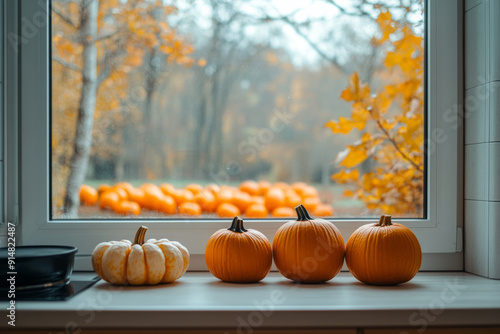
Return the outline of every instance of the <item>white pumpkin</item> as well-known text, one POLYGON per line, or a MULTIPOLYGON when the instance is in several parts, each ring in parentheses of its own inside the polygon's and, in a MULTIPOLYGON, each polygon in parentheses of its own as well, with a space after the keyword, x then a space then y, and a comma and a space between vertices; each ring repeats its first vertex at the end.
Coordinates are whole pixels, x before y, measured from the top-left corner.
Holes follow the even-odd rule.
POLYGON ((141 226, 137 232, 133 243, 128 240, 104 242, 97 245, 92 254, 92 265, 95 271, 103 280, 116 285, 153 285, 161 283, 169 283, 174 281, 181 277, 187 270, 190 258, 188 250, 178 242, 165 239, 150 239, 144 242, 147 227, 141 226))

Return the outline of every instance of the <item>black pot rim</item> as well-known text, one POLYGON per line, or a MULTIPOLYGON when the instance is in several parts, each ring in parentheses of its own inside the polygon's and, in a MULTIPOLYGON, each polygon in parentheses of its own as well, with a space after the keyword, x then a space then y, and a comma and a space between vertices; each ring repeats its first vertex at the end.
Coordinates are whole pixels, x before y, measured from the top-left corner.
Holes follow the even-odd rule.
MULTIPOLYGON (((15 249, 16 250, 15 255, 15 259, 33 258, 50 257, 64 255, 68 255, 75 254, 78 249, 73 246, 51 245, 31 245, 27 246, 16 246, 15 249), (45 249, 49 248, 52 249, 59 250, 59 252, 50 254, 31 254, 28 256, 23 256, 22 254, 18 254, 17 251, 19 249, 38 249, 45 249)), ((6 259, 9 257, 8 252, 3 253, 9 249, 6 247, 2 247, 0 250, 0 259, 6 259)))

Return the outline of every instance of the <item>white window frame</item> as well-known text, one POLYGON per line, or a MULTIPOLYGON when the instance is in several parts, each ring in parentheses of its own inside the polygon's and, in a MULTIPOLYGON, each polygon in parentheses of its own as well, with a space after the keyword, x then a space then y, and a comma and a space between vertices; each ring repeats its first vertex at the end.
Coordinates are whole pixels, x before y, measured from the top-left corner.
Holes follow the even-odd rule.
MULTIPOLYGON (((139 225, 147 225, 150 229, 148 233, 149 237, 164 237, 178 241, 187 246, 193 256, 192 269, 204 269, 203 256, 206 242, 215 230, 229 227, 229 220, 215 220, 195 221, 186 219, 171 221, 146 220, 84 221, 51 221, 49 215, 49 188, 50 184, 49 155, 49 47, 48 25, 38 24, 40 13, 47 14, 48 0, 30 1, 19 1, 18 25, 21 42, 17 55, 20 67, 6 67, 11 77, 19 77, 17 114, 20 122, 19 184, 21 244, 64 244, 77 246, 79 250, 76 269, 90 269, 89 256, 97 243, 109 240, 131 239, 139 225), (30 22, 38 28, 35 33, 23 30, 23 22, 30 22)), ((462 101, 463 83, 462 43, 463 1, 449 0, 429 0, 428 10, 427 35, 428 54, 427 63, 428 87, 427 92, 429 153, 427 161, 427 188, 428 210, 427 219, 406 219, 396 220, 412 229, 420 241, 424 255, 422 270, 461 270, 463 265, 461 257, 463 185, 463 137, 461 125, 457 129, 462 101)), ((254 220, 246 222, 246 226, 260 230, 271 240, 275 232, 285 220, 254 220)), ((367 219, 335 219, 334 223, 341 231, 345 241, 356 228, 371 221, 367 219)), ((12 167, 7 177, 16 177, 12 167)), ((9 209, 15 214, 15 202, 9 209)), ((15 19, 10 12, 5 19, 15 19)))

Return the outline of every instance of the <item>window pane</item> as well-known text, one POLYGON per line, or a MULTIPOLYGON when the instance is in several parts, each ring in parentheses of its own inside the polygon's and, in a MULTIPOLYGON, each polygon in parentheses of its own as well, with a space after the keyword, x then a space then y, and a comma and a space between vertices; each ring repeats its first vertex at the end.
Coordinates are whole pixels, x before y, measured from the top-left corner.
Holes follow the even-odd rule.
POLYGON ((52 4, 51 208, 53 218, 108 219, 140 217, 170 219, 183 217, 210 218, 239 215, 250 218, 294 216, 293 208, 302 202, 314 216, 341 218, 374 217, 386 212, 398 217, 424 217, 424 13, 422 0, 346 1, 324 1, 254 0, 250 1, 184 0, 171 2, 147 0, 86 1, 54 0, 52 4))

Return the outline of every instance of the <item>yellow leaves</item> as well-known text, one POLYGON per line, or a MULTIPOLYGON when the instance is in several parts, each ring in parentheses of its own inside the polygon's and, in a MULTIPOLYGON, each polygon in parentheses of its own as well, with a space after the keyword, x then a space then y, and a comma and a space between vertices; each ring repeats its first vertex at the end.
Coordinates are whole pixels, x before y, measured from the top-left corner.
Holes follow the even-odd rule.
POLYGON ((370 94, 370 87, 366 84, 362 84, 357 72, 356 70, 349 78, 349 85, 341 94, 341 98, 348 102, 353 101, 362 101, 367 98, 370 94))
POLYGON ((333 179, 339 183, 345 183, 350 181, 354 181, 358 180, 359 176, 359 170, 355 169, 347 173, 345 170, 341 170, 340 172, 333 175, 332 178, 333 179))
POLYGON ((343 117, 339 117, 339 121, 335 121, 333 120, 325 124, 325 126, 331 129, 333 133, 337 133, 346 134, 350 132, 353 128, 357 128, 358 130, 362 130, 364 127, 366 123, 365 121, 356 121, 347 119, 343 117))
POLYGON ((354 197, 364 201, 367 209, 380 213, 384 213, 408 216, 418 216, 423 209, 423 167, 424 120, 423 109, 423 40, 421 36, 417 36, 411 28, 394 21, 390 13, 381 6, 381 12, 377 20, 382 35, 372 41, 375 47, 383 46, 387 51, 384 61, 385 70, 380 77, 385 84, 374 95, 370 86, 361 82, 357 72, 351 74, 348 87, 341 93, 341 98, 352 105, 351 115, 347 117, 340 117, 325 124, 335 133, 347 135, 355 128, 366 131, 359 140, 349 145, 337 155, 336 162, 342 169, 331 177, 338 183, 352 186, 344 191, 344 195, 354 197), (370 171, 361 174, 356 167, 370 158, 370 171))
POLYGON ((349 168, 356 166, 366 160, 368 157, 366 150, 362 149, 361 149, 357 146, 350 146, 347 150, 340 153, 339 152, 339 156, 346 155, 342 159, 339 165, 349 168))
POLYGON ((381 29, 382 35, 377 41, 380 44, 388 40, 389 40, 390 35, 396 32, 395 24, 389 11, 385 10, 387 11, 382 11, 377 18, 376 21, 381 29))

